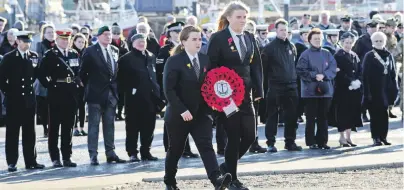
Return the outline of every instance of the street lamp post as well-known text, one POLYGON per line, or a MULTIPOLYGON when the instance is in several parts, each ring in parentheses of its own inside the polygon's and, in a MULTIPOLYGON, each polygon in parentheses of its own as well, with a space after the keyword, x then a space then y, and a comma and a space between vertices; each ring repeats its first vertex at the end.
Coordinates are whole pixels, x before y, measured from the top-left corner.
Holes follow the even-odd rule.
POLYGON ((290 0, 284 0, 284 18, 287 22, 289 19, 289 10, 290 0))

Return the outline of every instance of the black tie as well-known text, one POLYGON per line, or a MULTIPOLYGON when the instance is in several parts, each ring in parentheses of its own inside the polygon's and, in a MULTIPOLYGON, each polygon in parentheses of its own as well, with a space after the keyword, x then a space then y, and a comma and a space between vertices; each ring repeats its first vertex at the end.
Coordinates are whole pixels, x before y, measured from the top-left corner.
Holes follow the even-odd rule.
POLYGON ((244 57, 245 57, 247 51, 245 46, 244 45, 243 41, 242 40, 243 35, 237 35, 237 36, 239 39, 240 50, 241 56, 241 60, 244 61, 244 57))
POLYGON ((27 53, 24 53, 23 55, 23 59, 25 60, 29 60, 27 58, 27 53))
POLYGON ((105 50, 107 59, 106 62, 107 60, 108 70, 109 70, 112 75, 113 73, 111 61, 111 57, 110 59, 109 53, 106 47, 105 50))
POLYGON ((193 59, 193 67, 197 77, 199 79, 200 68, 196 57, 193 59))

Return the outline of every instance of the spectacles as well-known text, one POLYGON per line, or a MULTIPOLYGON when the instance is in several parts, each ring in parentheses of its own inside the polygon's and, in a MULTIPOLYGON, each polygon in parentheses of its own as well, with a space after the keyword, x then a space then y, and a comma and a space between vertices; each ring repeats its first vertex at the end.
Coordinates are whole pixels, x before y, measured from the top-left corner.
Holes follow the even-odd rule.
POLYGON ((121 33, 111 33, 114 35, 121 35, 121 33))
POLYGON ((81 33, 84 35, 88 35, 88 33, 81 33))
POLYGON ((262 32, 261 35, 267 35, 269 33, 267 32, 262 32))

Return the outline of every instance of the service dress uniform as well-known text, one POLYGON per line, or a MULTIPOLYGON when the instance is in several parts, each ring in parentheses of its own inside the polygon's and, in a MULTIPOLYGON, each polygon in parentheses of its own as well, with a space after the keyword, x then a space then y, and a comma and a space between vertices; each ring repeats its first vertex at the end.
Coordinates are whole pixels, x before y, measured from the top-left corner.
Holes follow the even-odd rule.
MULTIPOLYGON (((6 116, 6 137, 5 146, 6 158, 9 172, 13 172, 17 170, 16 166, 18 158, 18 150, 20 127, 22 128, 22 143, 25 165, 27 169, 43 169, 45 165, 37 164, 36 159, 37 155, 35 145, 36 145, 35 122, 35 109, 36 105, 35 96, 33 85, 37 75, 38 59, 37 52, 29 51, 29 46, 25 52, 19 48, 18 48, 5 55, 0 65, 0 89, 5 95, 6 107, 7 111, 6 116)), ((18 41, 26 45, 32 42, 32 37, 33 32, 27 31, 21 31, 16 34, 18 41)))
MULTIPOLYGON (((48 144, 50 156, 54 167, 62 167, 60 160, 58 144, 59 129, 61 129, 61 150, 63 161, 63 166, 68 167, 76 167, 76 164, 71 161, 70 159, 72 152, 72 131, 75 123, 75 119, 77 108, 79 87, 80 83, 78 78, 79 64, 79 54, 74 50, 69 48, 63 49, 58 46, 56 46, 47 51, 44 55, 39 70, 39 80, 44 87, 48 89, 49 111, 49 119, 50 117, 48 144)), ((57 38, 70 39, 72 30, 68 29, 56 31, 57 38)))

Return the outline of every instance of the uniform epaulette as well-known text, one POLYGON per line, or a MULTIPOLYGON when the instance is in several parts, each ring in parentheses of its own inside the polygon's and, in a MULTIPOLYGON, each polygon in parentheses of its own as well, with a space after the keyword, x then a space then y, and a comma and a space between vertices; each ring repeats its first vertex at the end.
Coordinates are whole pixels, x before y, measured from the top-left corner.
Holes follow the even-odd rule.
POLYGON ((69 53, 70 52, 78 54, 78 52, 74 49, 69 49, 69 53))
POLYGON ((156 59, 156 64, 160 64, 164 63, 164 59, 156 59))

